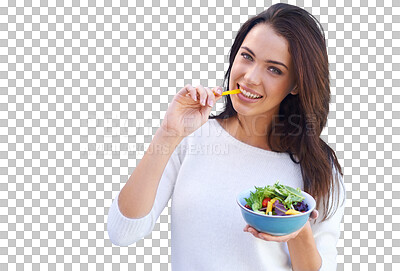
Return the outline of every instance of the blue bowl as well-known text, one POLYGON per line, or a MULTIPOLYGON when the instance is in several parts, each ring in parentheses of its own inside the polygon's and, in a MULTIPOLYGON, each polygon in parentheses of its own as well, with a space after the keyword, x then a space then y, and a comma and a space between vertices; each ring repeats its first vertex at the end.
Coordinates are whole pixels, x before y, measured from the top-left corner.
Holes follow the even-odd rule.
POLYGON ((311 213, 316 207, 316 203, 313 197, 307 193, 302 191, 302 193, 305 198, 305 202, 308 206, 308 211, 297 215, 279 216, 269 216, 257 213, 245 207, 246 203, 245 198, 248 198, 250 196, 250 192, 256 192, 254 187, 241 192, 237 197, 237 202, 240 207, 241 212, 244 219, 249 225, 257 230, 257 231, 267 233, 271 235, 280 236, 287 235, 294 232, 298 230, 305 225, 308 220, 311 213))

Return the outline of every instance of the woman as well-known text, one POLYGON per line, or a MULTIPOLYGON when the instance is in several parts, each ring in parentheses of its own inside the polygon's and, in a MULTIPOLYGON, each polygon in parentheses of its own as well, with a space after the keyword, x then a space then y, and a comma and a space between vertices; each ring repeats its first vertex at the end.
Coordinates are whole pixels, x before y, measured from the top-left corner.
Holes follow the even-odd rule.
POLYGON ((108 226, 109 237, 115 245, 129 245, 149 234, 169 199, 172 198, 172 270, 336 270, 336 244, 340 235, 340 224, 344 207, 344 193, 341 169, 333 150, 319 138, 327 120, 330 96, 328 61, 322 28, 312 15, 300 8, 285 4, 276 4, 246 22, 239 31, 230 52, 230 65, 225 77, 229 90, 241 88, 241 94, 227 96, 225 110, 217 116, 209 117, 213 105, 221 98, 222 88, 218 86, 211 90, 207 87, 187 85, 178 92, 169 107, 161 126, 157 131, 149 148, 110 208, 108 226), (235 203, 235 196, 246 188, 271 184, 277 181, 293 187, 299 187, 312 195, 317 201, 319 216, 317 211, 312 214, 315 223, 307 222, 305 226, 296 232, 286 236, 277 237, 259 232, 245 224, 235 203))

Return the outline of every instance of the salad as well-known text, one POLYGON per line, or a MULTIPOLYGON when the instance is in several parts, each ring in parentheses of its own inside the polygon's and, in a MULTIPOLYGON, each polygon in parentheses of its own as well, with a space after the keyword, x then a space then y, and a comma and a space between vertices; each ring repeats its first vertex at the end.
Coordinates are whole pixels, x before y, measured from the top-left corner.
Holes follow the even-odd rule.
POLYGON ((268 215, 275 215, 279 216, 294 215, 304 212, 308 211, 308 205, 304 201, 305 197, 301 193, 300 188, 295 189, 291 187, 284 185, 279 184, 278 180, 273 186, 269 185, 263 188, 255 186, 256 191, 250 193, 250 198, 245 198, 247 205, 246 203, 245 207, 257 213, 268 215))

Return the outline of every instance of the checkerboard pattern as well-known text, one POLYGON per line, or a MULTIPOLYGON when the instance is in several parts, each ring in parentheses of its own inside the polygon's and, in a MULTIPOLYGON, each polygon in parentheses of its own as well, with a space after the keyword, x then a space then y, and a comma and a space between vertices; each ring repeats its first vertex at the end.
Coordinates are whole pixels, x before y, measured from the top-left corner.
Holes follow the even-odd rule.
MULTIPOLYGON (((248 19, 278 1, 243 0, 219 1, 148 0, 59 1, 37 0, 1 0, 0 6, 0 270, 170 270, 170 208, 165 209, 151 235, 129 247, 114 247, 109 240, 106 228, 108 210, 114 197, 123 186, 146 150, 175 93, 186 84, 210 86, 221 85, 228 65, 228 54, 237 30, 248 19)), ((336 151, 344 170, 347 193, 347 206, 341 227, 342 232, 338 247, 338 270, 400 270, 400 39, 400 1, 297 0, 284 2, 304 7, 319 19, 326 32, 332 82, 332 99, 330 117, 322 136, 336 151)), ((213 113, 219 112, 223 106, 219 101, 213 113)))

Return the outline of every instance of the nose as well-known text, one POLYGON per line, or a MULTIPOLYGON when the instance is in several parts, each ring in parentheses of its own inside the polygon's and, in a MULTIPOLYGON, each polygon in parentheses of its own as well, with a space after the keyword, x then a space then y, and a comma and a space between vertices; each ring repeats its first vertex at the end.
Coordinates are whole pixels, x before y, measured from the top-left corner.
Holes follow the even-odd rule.
POLYGON ((244 78, 249 85, 257 85, 261 84, 261 79, 260 68, 256 65, 254 65, 248 69, 244 76, 244 78))

